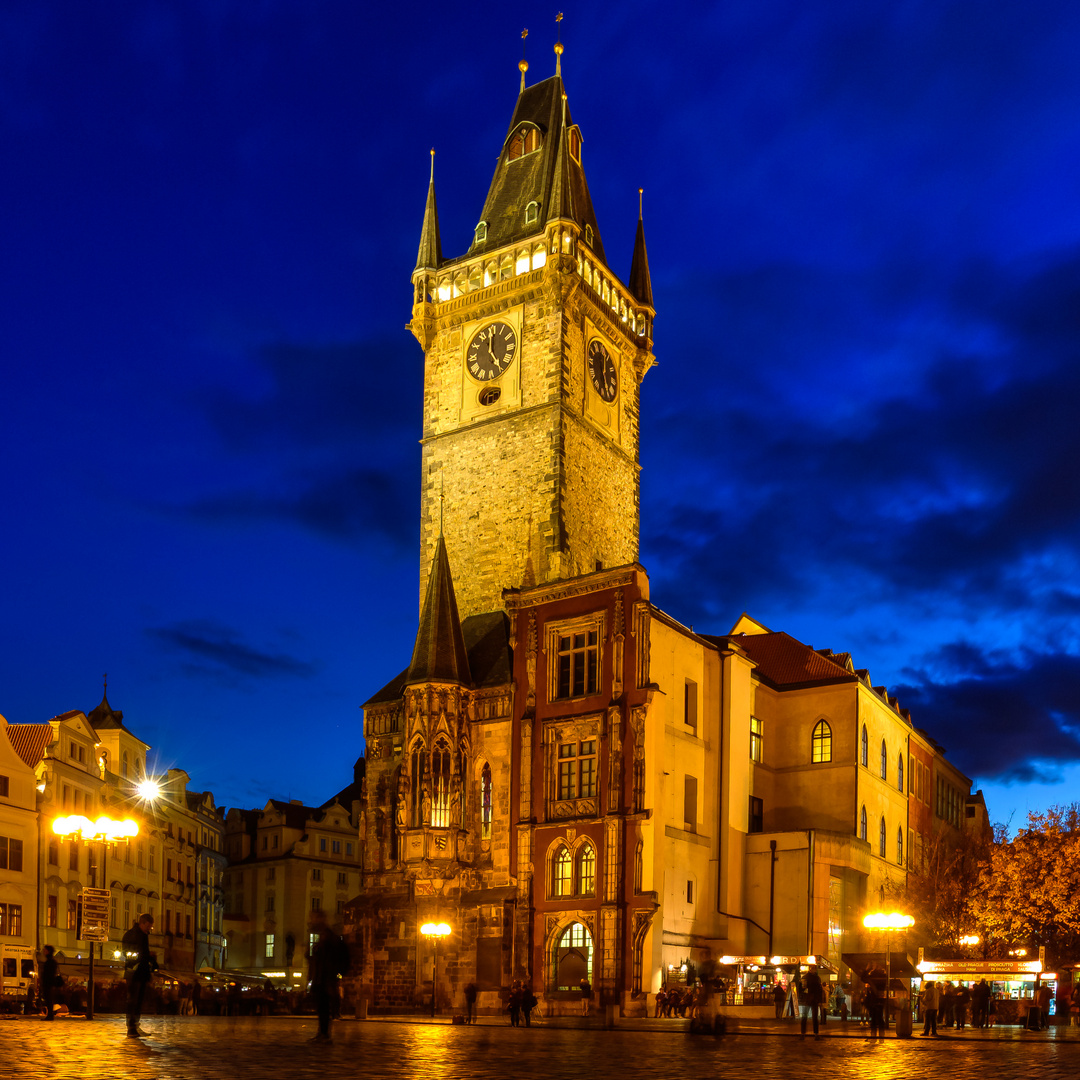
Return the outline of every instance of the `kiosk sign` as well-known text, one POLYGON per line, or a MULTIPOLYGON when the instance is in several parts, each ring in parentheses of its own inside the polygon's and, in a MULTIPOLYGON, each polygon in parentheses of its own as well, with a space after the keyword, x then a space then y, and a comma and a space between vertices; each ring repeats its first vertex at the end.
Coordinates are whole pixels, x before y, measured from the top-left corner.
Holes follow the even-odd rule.
POLYGON ((85 887, 80 892, 81 924, 80 940, 95 942, 103 942, 108 940, 111 897, 111 890, 85 887))

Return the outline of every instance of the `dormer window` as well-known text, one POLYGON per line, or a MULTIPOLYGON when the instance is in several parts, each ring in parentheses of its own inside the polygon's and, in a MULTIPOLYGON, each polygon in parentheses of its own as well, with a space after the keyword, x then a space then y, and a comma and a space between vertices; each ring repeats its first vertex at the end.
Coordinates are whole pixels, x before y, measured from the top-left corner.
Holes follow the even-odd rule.
POLYGON ((525 212, 525 224, 531 224, 536 222, 538 217, 539 204, 535 201, 532 201, 527 204, 525 212))
POLYGON ((580 163, 581 147, 581 138, 580 131, 575 127, 570 130, 569 135, 569 147, 570 153, 574 160, 580 163))
POLYGON ((482 221, 475 227, 475 242, 478 243, 486 241, 487 237, 487 222, 482 221))
POLYGON ((593 231, 590 225, 587 224, 585 228, 585 244, 591 248, 593 245, 593 231))
POLYGON ((540 149, 542 139, 538 129, 531 126, 526 126, 519 129, 510 139, 507 151, 507 161, 512 161, 540 149))

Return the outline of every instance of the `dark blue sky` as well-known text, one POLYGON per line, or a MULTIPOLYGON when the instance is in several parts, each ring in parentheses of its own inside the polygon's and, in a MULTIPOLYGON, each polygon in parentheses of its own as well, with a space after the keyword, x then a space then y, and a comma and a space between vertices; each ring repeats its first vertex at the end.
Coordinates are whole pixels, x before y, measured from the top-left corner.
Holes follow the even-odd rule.
MULTIPOLYGON (((0 33, 2 458, 0 713, 18 723, 98 703, 103 671, 130 727, 223 804, 261 805, 269 795, 320 802, 346 783, 362 747, 359 704, 408 662, 417 612, 421 352, 405 327, 432 145, 445 254, 466 250, 515 101, 523 24, 532 82, 553 72, 554 11, 532 3, 441 6, 266 1, 76 4, 30 0, 0 6, 0 33)), ((1073 403, 1080 377, 1080 7, 1062 2, 755 3, 590 4, 563 8, 564 74, 605 245, 615 272, 628 275, 639 185, 644 187, 659 363, 642 385, 642 552, 656 603, 696 629, 724 633, 743 610, 816 646, 850 651, 986 791, 994 820, 1074 797, 1080 783, 1080 432, 1073 403)))

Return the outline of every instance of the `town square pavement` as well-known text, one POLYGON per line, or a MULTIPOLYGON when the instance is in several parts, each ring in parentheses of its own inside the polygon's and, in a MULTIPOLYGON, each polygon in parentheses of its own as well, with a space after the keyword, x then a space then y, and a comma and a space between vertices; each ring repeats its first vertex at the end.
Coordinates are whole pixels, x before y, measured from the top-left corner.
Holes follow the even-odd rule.
POLYGON ((49 1023, 33 1018, 0 1019, 0 1077, 85 1080, 224 1080, 359 1077, 431 1080, 571 1080, 593 1077, 641 1080, 660 1078, 817 1076, 831 1080, 908 1080, 1020 1080, 1075 1080, 1080 1073, 1080 1029, 1063 1028, 1037 1034, 1014 1028, 924 1038, 870 1040, 861 1026, 831 1021, 820 1039, 800 1038, 793 1022, 746 1026, 721 1038, 688 1034, 680 1021, 625 1021, 613 1031, 569 1019, 516 1029, 493 1019, 468 1027, 408 1019, 335 1022, 332 1045, 308 1042, 316 1032, 315 1018, 143 1017, 148 1039, 127 1039, 123 1017, 100 1015, 93 1021, 70 1017, 49 1023))

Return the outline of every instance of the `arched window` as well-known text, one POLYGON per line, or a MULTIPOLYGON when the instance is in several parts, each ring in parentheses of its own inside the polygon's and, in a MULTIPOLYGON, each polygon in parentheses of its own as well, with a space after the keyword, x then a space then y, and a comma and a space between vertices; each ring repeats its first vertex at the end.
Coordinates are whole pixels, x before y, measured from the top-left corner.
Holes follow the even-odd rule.
POLYGON ((585 244, 591 248, 593 245, 593 231, 591 225, 586 224, 585 233, 585 244))
POLYGON ((449 748, 445 742, 440 740, 436 745, 431 762, 432 773, 431 778, 431 826, 446 829, 450 824, 451 761, 449 748))
POLYGON ((409 820, 412 827, 421 827, 422 799, 422 792, 425 776, 425 763, 426 755, 423 743, 418 741, 414 744, 411 756, 411 804, 409 808, 409 820))
POLYGON ((879 854, 882 858, 886 857, 886 824, 883 816, 880 821, 879 830, 879 854))
POLYGON ((581 143, 581 136, 578 128, 572 128, 569 134, 569 147, 571 155, 575 160, 580 161, 581 143))
POLYGON ((481 839, 490 839, 492 830, 492 778, 490 765, 485 763, 481 775, 481 839))
POLYGON ((812 763, 818 763, 831 762, 832 754, 832 738, 830 725, 822 718, 815 726, 812 733, 812 763))
POLYGON ((643 876, 643 842, 638 840, 635 851, 634 862, 634 890, 636 894, 640 894, 642 890, 643 876))
POLYGON ((861 763, 863 767, 868 767, 868 736, 866 726, 863 724, 861 735, 861 763))
POLYGON ((862 841, 867 841, 868 837, 868 828, 867 813, 865 805, 861 808, 859 836, 862 841))
POLYGON ((595 890, 595 872, 596 862, 595 851, 591 844, 585 842, 580 851, 578 857, 578 894, 584 896, 592 896, 595 890))
POLYGON ((121 776, 125 778, 128 776, 129 761, 128 750, 123 750, 121 757, 121 776))
POLYGON ((897 863, 902 866, 904 861, 904 844, 903 831, 902 827, 898 827, 897 834, 897 863))
POLYGON ((904 755, 902 750, 898 756, 897 769, 897 787, 900 792, 904 792, 904 755))
POLYGON ((572 923, 558 938, 554 951, 554 983, 558 990, 572 990, 578 987, 583 977, 592 983, 593 957, 593 945, 590 931, 581 923, 572 923))
POLYGON ((530 201, 527 205, 525 211, 525 223, 530 224, 536 222, 538 217, 538 202, 534 201, 530 201))
POLYGON ((529 126, 519 129, 512 137, 508 145, 507 154, 507 161, 515 160, 540 148, 542 140, 539 130, 534 127, 529 126))
POLYGON ((552 890, 555 897, 563 897, 572 895, 573 882, 572 881, 573 871, 571 855, 565 845, 560 845, 555 854, 553 863, 552 890))
POLYGON ((479 243, 487 240, 487 224, 485 221, 481 221, 475 228, 475 242, 479 243))
POLYGON ((881 749, 880 774, 883 780, 887 780, 887 761, 888 759, 886 741, 882 738, 881 749))

